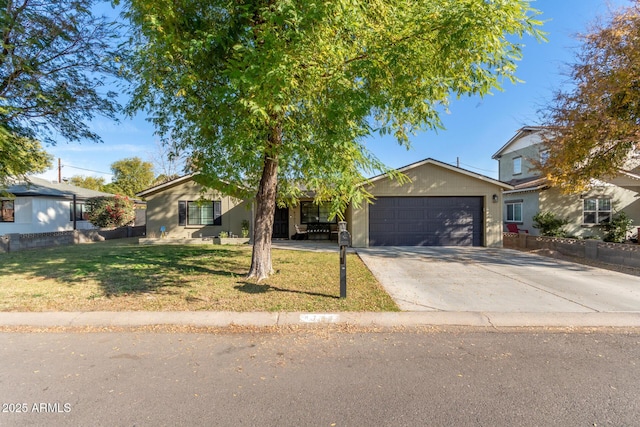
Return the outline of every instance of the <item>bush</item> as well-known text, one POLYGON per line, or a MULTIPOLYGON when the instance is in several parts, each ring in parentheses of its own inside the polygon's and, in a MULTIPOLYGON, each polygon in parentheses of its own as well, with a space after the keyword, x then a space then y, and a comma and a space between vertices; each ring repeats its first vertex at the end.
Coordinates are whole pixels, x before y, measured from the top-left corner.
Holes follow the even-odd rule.
POLYGON ((606 233, 603 240, 607 242, 622 243, 626 240, 627 234, 631 227, 633 220, 627 216, 624 211, 620 211, 617 215, 612 218, 609 222, 602 224, 605 232, 606 233))
POLYGON ((540 230, 541 235, 545 236, 558 237, 563 237, 567 234, 563 229, 564 225, 568 224, 569 221, 566 219, 556 218, 554 214, 550 212, 539 212, 532 217, 534 222, 533 227, 540 230))
POLYGON ((88 200, 88 219, 94 225, 101 228, 112 227, 119 227, 127 225, 133 222, 135 218, 134 203, 127 197, 117 195, 114 197, 96 197, 88 200))

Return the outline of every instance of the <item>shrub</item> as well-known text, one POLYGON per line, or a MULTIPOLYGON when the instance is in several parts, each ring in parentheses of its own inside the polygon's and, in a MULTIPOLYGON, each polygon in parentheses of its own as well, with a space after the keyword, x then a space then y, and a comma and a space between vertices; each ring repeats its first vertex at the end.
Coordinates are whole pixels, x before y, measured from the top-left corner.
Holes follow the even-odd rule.
POLYGON ((627 216, 624 211, 620 211, 617 215, 612 218, 609 222, 602 224, 605 232, 606 233, 603 240, 607 242, 623 243, 626 239, 627 233, 631 227, 633 220, 627 216))
POLYGON ((534 222, 533 227, 540 230, 541 235, 546 236, 559 237, 563 237, 567 234, 563 229, 564 225, 568 224, 569 221, 566 219, 558 218, 551 212, 539 212, 532 217, 534 222))
POLYGON ((248 237, 250 225, 248 220, 242 220, 241 227, 241 234, 243 238, 244 238, 248 237))
POLYGON ((88 200, 88 218, 91 223, 98 227, 119 227, 127 225, 133 222, 135 218, 134 203, 127 197, 117 195, 114 197, 96 197, 88 200))

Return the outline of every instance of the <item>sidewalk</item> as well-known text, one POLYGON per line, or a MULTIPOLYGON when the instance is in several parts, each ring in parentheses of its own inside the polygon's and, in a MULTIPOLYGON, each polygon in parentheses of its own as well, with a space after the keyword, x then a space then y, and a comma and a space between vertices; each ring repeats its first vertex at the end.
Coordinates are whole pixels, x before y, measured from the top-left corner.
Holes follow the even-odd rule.
POLYGON ((206 327, 227 327, 232 325, 261 327, 298 325, 303 326, 338 324, 365 327, 461 326, 482 327, 557 327, 561 328, 584 327, 608 327, 631 328, 640 327, 640 312, 536 313, 492 312, 394 312, 374 313, 368 312, 356 313, 352 312, 340 313, 280 313, 260 312, 248 313, 226 312, 0 312, 0 326, 61 327, 134 327, 158 325, 172 325, 206 327))

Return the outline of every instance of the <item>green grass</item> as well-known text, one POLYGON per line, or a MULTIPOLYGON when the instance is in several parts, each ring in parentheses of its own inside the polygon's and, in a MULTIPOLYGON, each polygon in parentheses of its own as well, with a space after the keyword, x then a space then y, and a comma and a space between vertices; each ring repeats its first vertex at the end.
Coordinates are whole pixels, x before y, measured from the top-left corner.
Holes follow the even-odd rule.
POLYGON ((4 254, 0 254, 0 311, 168 311, 191 310, 234 311, 399 311, 395 304, 355 253, 347 256, 347 280, 348 298, 339 299, 339 253, 326 253, 272 249, 272 257, 275 274, 267 280, 257 283, 244 277, 250 266, 251 247, 202 245, 186 246, 139 246, 136 238, 4 254))

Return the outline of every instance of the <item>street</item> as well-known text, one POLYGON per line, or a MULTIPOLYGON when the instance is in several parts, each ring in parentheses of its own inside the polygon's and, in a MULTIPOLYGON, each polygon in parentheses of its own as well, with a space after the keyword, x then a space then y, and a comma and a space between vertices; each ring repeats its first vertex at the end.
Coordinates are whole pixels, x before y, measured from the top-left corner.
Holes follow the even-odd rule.
POLYGON ((640 330, 572 330, 458 328, 379 330, 321 327, 312 329, 244 330, 187 333, 183 331, 59 332, 4 332, 0 334, 1 365, 0 370, 0 425, 37 426, 63 425, 122 426, 166 425, 241 426, 425 426, 506 426, 561 425, 565 426, 640 425, 640 330))

